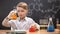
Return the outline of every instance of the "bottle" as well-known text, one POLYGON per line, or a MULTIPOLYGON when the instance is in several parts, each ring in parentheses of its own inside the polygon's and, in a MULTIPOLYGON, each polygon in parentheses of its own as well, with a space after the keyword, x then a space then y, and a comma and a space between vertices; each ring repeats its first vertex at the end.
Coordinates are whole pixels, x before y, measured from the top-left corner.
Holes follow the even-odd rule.
POLYGON ((12 12, 11 18, 12 20, 16 20, 17 18, 16 12, 17 13, 16 9, 13 9, 12 12))
POLYGON ((12 20, 16 20, 17 18, 17 16, 15 12, 11 17, 12 20))
POLYGON ((49 21, 47 29, 47 32, 54 32, 54 27, 52 19, 52 16, 51 18, 50 16, 49 21))

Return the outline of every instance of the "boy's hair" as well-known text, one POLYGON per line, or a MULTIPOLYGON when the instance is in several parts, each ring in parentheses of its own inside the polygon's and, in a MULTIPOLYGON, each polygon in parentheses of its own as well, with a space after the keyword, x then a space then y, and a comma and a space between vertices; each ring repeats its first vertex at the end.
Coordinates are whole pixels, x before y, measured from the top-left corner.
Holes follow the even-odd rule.
POLYGON ((27 3, 23 2, 19 2, 17 5, 17 7, 21 7, 26 10, 28 10, 28 6, 27 3))

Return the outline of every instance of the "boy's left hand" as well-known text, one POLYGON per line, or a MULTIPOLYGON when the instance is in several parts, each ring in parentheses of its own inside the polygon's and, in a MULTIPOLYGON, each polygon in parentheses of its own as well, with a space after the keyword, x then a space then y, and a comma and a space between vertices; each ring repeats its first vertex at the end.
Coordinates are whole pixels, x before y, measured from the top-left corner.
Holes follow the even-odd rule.
POLYGON ((31 25, 31 28, 35 28, 33 29, 38 30, 38 28, 36 24, 31 25))

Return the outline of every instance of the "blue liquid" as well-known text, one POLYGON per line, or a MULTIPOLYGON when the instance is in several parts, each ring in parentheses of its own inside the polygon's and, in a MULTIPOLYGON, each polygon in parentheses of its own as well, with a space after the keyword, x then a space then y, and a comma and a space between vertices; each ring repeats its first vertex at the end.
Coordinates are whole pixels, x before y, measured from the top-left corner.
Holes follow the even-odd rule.
POLYGON ((54 32, 54 26, 49 26, 47 29, 48 32, 54 32))

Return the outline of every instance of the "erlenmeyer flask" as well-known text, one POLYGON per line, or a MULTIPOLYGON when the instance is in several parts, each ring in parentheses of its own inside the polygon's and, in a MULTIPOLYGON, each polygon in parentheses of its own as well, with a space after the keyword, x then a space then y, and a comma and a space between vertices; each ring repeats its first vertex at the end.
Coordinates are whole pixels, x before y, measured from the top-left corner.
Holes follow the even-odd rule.
POLYGON ((50 16, 48 25, 47 30, 49 32, 54 32, 54 25, 52 20, 52 16, 51 18, 50 16))

